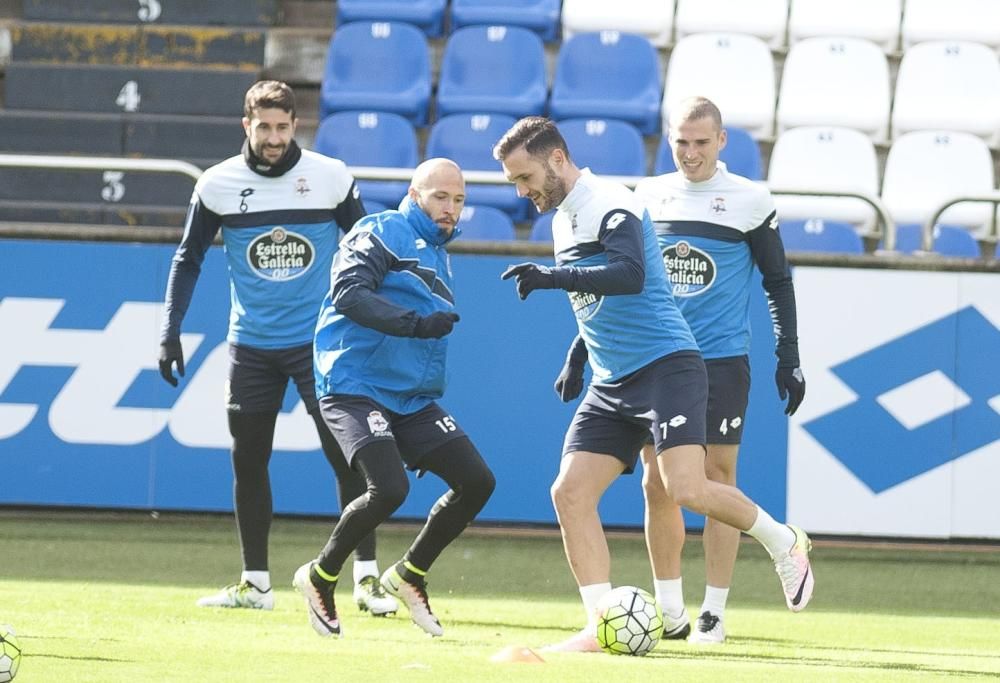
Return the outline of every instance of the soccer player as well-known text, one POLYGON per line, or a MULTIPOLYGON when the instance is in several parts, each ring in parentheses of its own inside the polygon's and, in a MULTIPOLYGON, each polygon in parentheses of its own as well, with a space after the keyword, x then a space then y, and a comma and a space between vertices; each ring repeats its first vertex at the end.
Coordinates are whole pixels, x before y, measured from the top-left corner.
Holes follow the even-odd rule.
MULTIPOLYGON (((526 117, 515 124, 494 147, 494 154, 520 195, 530 198, 540 213, 556 208, 553 225, 556 267, 525 263, 510 267, 501 277, 514 279, 521 300, 537 289, 565 289, 580 327, 568 358, 589 357, 593 379, 566 433, 559 473, 551 490, 567 558, 576 579, 588 621, 584 628, 566 641, 548 647, 553 651, 596 651, 596 604, 610 588, 610 558, 597 507, 605 490, 620 474, 633 472, 641 448, 652 431, 659 473, 674 502, 745 531, 762 543, 775 560, 790 609, 802 610, 812 594, 813 578, 808 559, 809 540, 799 529, 778 523, 735 487, 709 480, 705 474, 705 424, 708 384, 704 363, 695 340, 674 301, 648 213, 629 189, 577 168, 557 127, 545 117, 526 117)), ((561 374, 555 386, 565 399, 574 389, 561 374)))
MULTIPOLYGON (((160 375, 174 387, 179 383, 172 371, 184 376, 184 357, 180 339, 182 321, 190 303, 205 255, 221 228, 230 278, 231 308, 228 338, 231 358, 226 389, 228 424, 233 439, 234 505, 244 567, 239 581, 197 601, 198 606, 272 609, 274 602, 268 563, 268 539, 272 515, 272 498, 268 471, 275 425, 289 379, 293 381, 317 428, 324 453, 337 475, 339 499, 350 502, 364 491, 363 479, 349 469, 339 448, 323 423, 313 387, 312 339, 318 307, 327 288, 329 267, 338 244, 337 226, 346 232, 365 212, 354 180, 342 162, 299 148, 294 139, 297 122, 294 93, 288 85, 274 80, 255 83, 245 95, 243 125, 247 136, 241 153, 208 169, 197 182, 187 214, 183 238, 173 258, 168 280, 159 359, 160 375)), ((399 603, 380 588, 373 532, 360 544, 354 561, 355 597, 360 608, 378 616, 396 612, 399 603)))
POLYGON ((368 491, 348 504, 318 558, 299 567, 292 583, 304 596, 311 625, 320 636, 340 636, 341 628, 334 595, 342 565, 355 546, 398 508, 408 495, 409 483, 405 470, 435 473, 451 487, 432 507, 426 523, 402 559, 382 574, 381 585, 406 603, 413 622, 431 636, 442 636, 443 628, 429 605, 425 577, 438 556, 470 523, 489 499, 496 485, 493 474, 457 421, 436 402, 444 393, 448 337, 457 321, 447 244, 458 235, 456 227, 465 199, 465 183, 459 167, 451 160, 435 158, 417 166, 402 207, 366 217, 344 238, 332 267, 331 288, 322 305, 314 339, 316 388, 323 417, 353 469, 364 474, 368 491))

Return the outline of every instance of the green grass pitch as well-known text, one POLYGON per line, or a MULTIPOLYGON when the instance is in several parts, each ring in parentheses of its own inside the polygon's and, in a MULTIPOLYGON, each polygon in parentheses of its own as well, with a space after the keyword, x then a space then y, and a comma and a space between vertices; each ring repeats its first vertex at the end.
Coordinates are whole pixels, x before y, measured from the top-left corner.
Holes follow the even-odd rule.
MULTIPOLYGON (((916 545, 816 543, 812 560, 818 583, 812 604, 801 614, 788 613, 767 555, 753 543, 743 544, 727 613, 727 644, 702 649, 683 642, 661 642, 647 658, 593 654, 544 655, 544 663, 492 663, 489 657, 508 646, 537 647, 568 636, 582 623, 582 611, 557 533, 471 528, 450 547, 429 575, 430 602, 444 625, 444 637, 432 640, 411 624, 405 611, 380 620, 359 613, 351 601, 349 581, 337 589, 344 639, 321 639, 309 628, 302 600, 289 588, 293 570, 318 552, 332 527, 326 521, 278 519, 271 530, 271 571, 277 592, 274 612, 196 608, 194 600, 238 578, 239 559, 232 517, 0 510, 0 622, 13 624, 25 653, 16 682, 97 683, 149 681, 344 681, 513 682, 522 681, 700 681, 751 682, 1000 680, 1000 550, 997 546, 925 547, 916 545)), ((613 583, 652 587, 640 532, 612 533, 613 583)), ((689 612, 697 611, 703 593, 702 542, 692 535, 685 550, 684 583, 689 612)), ((411 525, 392 525, 379 532, 379 561, 383 568, 402 554, 417 530, 411 525)))

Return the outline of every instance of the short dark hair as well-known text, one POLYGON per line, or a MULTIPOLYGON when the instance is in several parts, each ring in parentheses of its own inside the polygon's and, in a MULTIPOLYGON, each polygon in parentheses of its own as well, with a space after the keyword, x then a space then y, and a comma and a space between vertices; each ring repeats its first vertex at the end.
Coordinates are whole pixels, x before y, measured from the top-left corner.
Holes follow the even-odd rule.
POLYGON ((260 109, 273 108, 280 109, 291 114, 292 118, 296 118, 295 96, 293 90, 284 82, 272 80, 259 81, 250 87, 246 94, 244 104, 244 115, 248 118, 252 118, 255 111, 260 109))
POLYGON ((537 116, 530 116, 521 119, 512 126, 495 145, 493 149, 494 158, 502 162, 509 153, 523 146, 528 154, 534 157, 547 157, 550 152, 555 149, 561 149, 566 156, 567 160, 571 160, 569 151, 566 142, 553 121, 545 117, 537 116))
POLYGON ((668 112, 668 124, 675 124, 707 118, 711 119, 720 131, 723 127, 721 113, 716 104, 704 96, 692 96, 679 101, 672 112, 668 112))

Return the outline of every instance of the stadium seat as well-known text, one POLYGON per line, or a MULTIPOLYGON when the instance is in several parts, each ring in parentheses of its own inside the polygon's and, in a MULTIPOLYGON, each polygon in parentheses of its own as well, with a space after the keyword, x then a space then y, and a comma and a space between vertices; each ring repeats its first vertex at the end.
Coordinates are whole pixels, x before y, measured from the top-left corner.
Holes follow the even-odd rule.
MULTIPOLYGON (((492 148, 499 139, 515 122, 514 118, 506 115, 470 114, 462 113, 443 117, 432 126, 426 144, 426 158, 445 157, 453 160, 464 170, 491 171, 498 172, 502 169, 492 155, 492 148)), ((505 211, 516 221, 525 219, 529 206, 528 201, 517 196, 516 187, 506 183, 500 185, 467 183, 467 204, 479 206, 491 206, 505 211)))
POLYGON ((562 28, 564 41, 578 34, 610 30, 642 35, 658 48, 666 47, 670 42, 672 33, 675 8, 675 0, 618 0, 611 2, 604 0, 564 0, 562 7, 562 28))
POLYGON ((172 25, 216 25, 267 26, 276 24, 279 16, 279 0, 213 0, 209 2, 144 1, 136 2, 97 0, 22 0, 23 18, 34 21, 54 21, 100 23, 141 23, 145 25, 153 23, 172 25))
MULTIPOLYGON (((338 112, 324 119, 317 129, 314 148, 317 152, 340 159, 350 166, 384 167, 414 169, 419 161, 417 138, 413 126, 404 118, 396 114, 379 112, 338 112)), ((405 194, 409 185, 408 181, 358 180, 363 202, 370 200, 395 208, 405 194)))
MULTIPOLYGON (((933 252, 945 256, 969 258, 980 258, 981 252, 977 240, 967 229, 957 226, 939 224, 934 227, 933 252)), ((896 226, 896 251, 903 253, 911 253, 922 249, 923 225, 913 224, 901 224, 896 226)))
MULTIPOLYGON (((759 144, 742 128, 726 126, 727 142, 720 154, 719 159, 726 164, 728 171, 754 180, 763 180, 763 164, 759 144)), ((677 171, 673 158, 666 131, 659 141, 654 170, 656 175, 677 171)))
POLYGON ((890 81, 888 61, 884 52, 873 43, 863 39, 815 37, 792 44, 785 59, 776 117, 777 133, 797 126, 840 126, 860 130, 878 142, 884 142, 888 136, 890 105, 890 81))
POLYGON ((514 224, 509 215, 497 208, 486 206, 467 205, 462 209, 459 225, 462 233, 460 238, 468 240, 497 241, 507 241, 516 239, 516 233, 514 224))
POLYGON ((925 42, 913 46, 905 52, 899 66, 892 116, 892 132, 894 138, 910 131, 936 129, 963 131, 978 135, 994 147, 1000 146, 1000 63, 995 52, 982 44, 967 42, 925 42))
POLYGON ((369 200, 363 196, 362 198, 365 209, 368 215, 382 212, 388 209, 389 207, 382 203, 374 200, 369 200))
POLYGON ((337 0, 337 26, 357 21, 373 22, 400 22, 415 25, 430 38, 440 37, 442 33, 446 0, 337 0))
POLYGON ((826 252, 864 254, 863 240, 851 224, 814 218, 806 220, 780 220, 780 232, 785 250, 789 252, 826 252))
MULTIPOLYGON (((777 188, 800 190, 855 191, 874 196, 878 195, 878 163, 874 145, 870 138, 856 130, 844 128, 803 127, 787 130, 779 136, 772 150, 768 175, 768 185, 777 188)), ((775 199, 779 217, 784 220, 803 220, 814 218, 850 223, 866 231, 874 224, 875 210, 871 205, 857 198, 787 195, 776 194, 775 199)))
POLYGON ((257 79, 257 74, 249 71, 203 69, 144 69, 133 67, 96 65, 84 66, 12 62, 5 70, 5 106, 10 109, 28 109, 58 111, 214 115, 240 117, 245 92, 257 79))
POLYGON ((530 236, 530 241, 552 241, 552 221, 555 211, 549 211, 539 215, 535 219, 532 225, 530 236))
POLYGON ((899 41, 902 0, 839 0, 835 3, 828 0, 792 0, 788 23, 788 39, 790 47, 803 38, 833 36, 861 38, 877 44, 884 53, 893 53, 897 48, 899 41))
POLYGON ((534 31, 543 41, 552 41, 556 39, 560 12, 560 0, 451 0, 451 22, 452 30, 473 25, 496 25, 519 26, 534 31))
POLYGON ((548 92, 544 46, 538 35, 524 27, 490 26, 475 26, 458 29, 449 37, 444 50, 438 83, 437 100, 437 117, 459 112, 508 114, 517 118, 528 115, 539 115, 543 114, 548 92))
POLYGON ((393 22, 356 22, 338 27, 331 40, 321 87, 320 112, 321 119, 334 112, 346 110, 383 111, 401 114, 418 127, 426 124, 431 88, 431 72, 429 51, 426 37, 419 29, 408 24, 393 22))
POLYGON ((750 2, 743 0, 678 0, 675 24, 677 42, 693 34, 713 32, 731 32, 744 33, 758 37, 770 47, 775 48, 784 46, 789 4, 789 0, 757 0, 750 2))
MULTIPOLYGON (((929 220, 933 212, 949 199, 958 196, 992 193, 995 186, 993 162, 988 146, 979 138, 967 133, 947 131, 918 131, 904 134, 894 141, 888 153, 883 177, 882 200, 897 224, 914 223, 921 224, 929 220)), ((987 204, 966 202, 951 206, 940 218, 940 222, 963 227, 975 231, 985 226, 989 220, 991 209, 987 204)))
POLYGON ((901 26, 901 44, 904 52, 915 44, 927 41, 970 41, 986 44, 993 48, 1000 48, 1000 4, 995 0, 951 0, 944 2, 937 0, 907 0, 901 26))
POLYGON ((776 93, 774 60, 771 51, 761 39, 754 36, 731 33, 706 33, 688 36, 678 41, 672 52, 668 66, 662 111, 665 129, 671 107, 684 98, 697 95, 708 97, 721 109, 723 119, 727 124, 745 129, 756 139, 773 137, 776 93))
POLYGON ((550 115, 556 120, 580 117, 615 118, 627 121, 636 126, 642 134, 653 134, 658 130, 661 83, 659 61, 656 51, 647 39, 641 36, 613 31, 579 34, 563 42, 558 57, 550 104, 550 115))
POLYGON ((634 176, 647 176, 647 167, 644 140, 635 127, 628 123, 612 119, 568 119, 558 122, 557 126, 566 141, 572 158, 579 168, 588 167, 595 173, 603 175, 634 176))

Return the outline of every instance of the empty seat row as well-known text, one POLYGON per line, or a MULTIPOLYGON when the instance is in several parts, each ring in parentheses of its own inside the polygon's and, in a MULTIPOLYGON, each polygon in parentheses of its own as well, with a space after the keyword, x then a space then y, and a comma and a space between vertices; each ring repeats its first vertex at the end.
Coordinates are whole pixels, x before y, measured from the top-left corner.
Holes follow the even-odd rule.
MULTIPOLYGON (((501 24, 521 26, 535 31, 545 40, 556 40, 561 20, 563 40, 580 33, 613 30, 643 35, 659 48, 699 32, 738 32, 758 37, 774 49, 809 37, 835 35, 869 39, 887 53, 930 40, 955 40, 981 42, 1000 49, 1000 4, 992 0, 905 0, 890 0, 753 0, 615 0, 562 0, 561 9, 559 0, 451 0, 450 25, 452 30, 475 24, 501 24)), ((444 34, 447 0, 338 0, 338 24, 354 21, 399 21, 415 24, 431 38, 444 34)))
POLYGON ((201 2, 166 0, 22 0, 23 17, 29 20, 98 23, 140 23, 147 24, 269 26, 277 23, 280 8, 278 0, 213 0, 209 2, 201 2))
MULTIPOLYGON (((647 136, 665 127, 669 113, 681 99, 695 94, 707 96, 719 105, 728 123, 746 130, 756 139, 769 138, 787 128, 808 125, 852 126, 879 143, 899 134, 912 130, 939 128, 969 131, 1000 147, 1000 58, 983 44, 964 42, 928 42, 912 47, 902 58, 893 98, 887 57, 873 42, 858 38, 808 38, 792 46, 785 61, 780 94, 777 90, 774 61, 769 47, 758 37, 733 33, 701 33, 685 37, 673 48, 663 80, 655 48, 641 36, 613 31, 580 34, 564 42, 559 50, 550 98, 548 94, 544 50, 540 38, 524 28, 482 25, 457 30, 445 44, 438 86, 438 116, 462 111, 502 113, 518 117, 546 112, 556 119, 581 117, 614 118, 629 122, 647 136)), ((341 26, 331 41, 321 95, 321 117, 338 110, 373 109, 400 113, 419 126, 428 122, 431 92, 429 51, 423 34, 409 24, 360 22, 341 26)))

